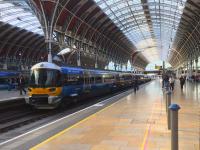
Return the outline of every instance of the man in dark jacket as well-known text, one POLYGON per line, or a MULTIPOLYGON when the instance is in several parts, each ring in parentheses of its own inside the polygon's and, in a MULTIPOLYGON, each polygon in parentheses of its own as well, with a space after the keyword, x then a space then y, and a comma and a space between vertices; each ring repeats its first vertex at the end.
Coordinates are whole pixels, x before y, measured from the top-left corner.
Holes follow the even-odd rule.
POLYGON ((25 80, 23 76, 24 75, 20 75, 18 82, 20 93, 21 96, 22 94, 22 92, 23 90, 26 95, 26 90, 24 89, 25 87, 25 80))
POLYGON ((183 89, 183 85, 185 84, 185 78, 181 76, 179 80, 180 80, 181 90, 183 89))
POLYGON ((138 79, 136 76, 133 81, 134 92, 136 93, 137 90, 139 90, 138 79))

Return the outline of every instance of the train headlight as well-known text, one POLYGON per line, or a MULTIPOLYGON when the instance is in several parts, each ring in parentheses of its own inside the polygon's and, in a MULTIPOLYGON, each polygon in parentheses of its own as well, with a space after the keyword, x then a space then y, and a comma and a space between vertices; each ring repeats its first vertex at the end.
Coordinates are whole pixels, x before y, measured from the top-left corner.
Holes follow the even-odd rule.
POLYGON ((53 92, 57 89, 55 88, 50 88, 49 91, 51 92, 53 92))

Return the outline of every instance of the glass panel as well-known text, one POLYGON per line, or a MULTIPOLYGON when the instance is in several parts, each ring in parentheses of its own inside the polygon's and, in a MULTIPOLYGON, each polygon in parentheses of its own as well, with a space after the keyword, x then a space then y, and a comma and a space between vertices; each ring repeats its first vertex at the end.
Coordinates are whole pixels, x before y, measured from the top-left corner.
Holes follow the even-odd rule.
POLYGON ((61 86, 61 76, 60 71, 51 69, 40 69, 36 70, 32 70, 29 83, 30 87, 39 87, 43 88, 50 87, 54 87, 61 86))
POLYGON ((150 60, 157 59, 159 58, 165 60, 167 56, 169 50, 172 45, 172 40, 173 40, 177 30, 186 0, 148 0, 148 2, 144 4, 139 0, 128 0, 124 1, 120 0, 100 0, 95 0, 102 9, 106 13, 128 38, 135 45, 139 51, 143 51, 142 53, 150 60))
POLYGON ((0 1, 0 21, 5 22, 12 25, 22 28, 35 33, 43 35, 44 34, 42 30, 41 26, 36 16, 32 12, 32 11, 26 3, 25 1, 16 2, 8 1, 0 1), (39 29, 40 30, 35 30, 35 29, 39 29))

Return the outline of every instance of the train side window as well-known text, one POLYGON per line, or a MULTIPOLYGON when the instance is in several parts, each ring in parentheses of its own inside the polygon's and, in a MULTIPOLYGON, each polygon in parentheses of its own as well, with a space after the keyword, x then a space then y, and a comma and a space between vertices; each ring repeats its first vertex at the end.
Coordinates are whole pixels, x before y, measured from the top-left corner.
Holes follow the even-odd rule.
POLYGON ((79 76, 75 74, 68 74, 68 84, 71 85, 77 85, 78 83, 79 76))
POLYGON ((64 84, 65 85, 79 85, 83 84, 84 80, 82 75, 76 74, 67 74, 69 75, 64 75, 64 80, 63 78, 64 82, 63 80, 64 84))
POLYGON ((64 74, 63 77, 63 85, 67 85, 68 83, 68 78, 67 74, 64 74))
POLYGON ((77 77, 78 81, 77 84, 79 85, 84 83, 84 79, 82 75, 79 75, 79 77, 77 77))
POLYGON ((96 76, 95 79, 95 83, 102 83, 103 81, 102 80, 102 76, 96 76))
POLYGON ((113 80, 113 76, 109 74, 105 74, 104 76, 103 74, 104 83, 111 83, 113 80))

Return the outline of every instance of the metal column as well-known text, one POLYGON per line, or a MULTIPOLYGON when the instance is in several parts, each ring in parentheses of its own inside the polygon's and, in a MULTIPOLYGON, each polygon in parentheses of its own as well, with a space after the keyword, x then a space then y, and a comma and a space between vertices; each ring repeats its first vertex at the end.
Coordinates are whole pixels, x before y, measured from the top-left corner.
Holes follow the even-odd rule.
POLYGON ((171 150, 178 150, 178 111, 180 108, 180 106, 176 104, 171 104, 169 108, 170 109, 171 121, 171 150))
POLYGON ((195 66, 196 64, 195 71, 195 76, 197 76, 198 72, 198 57, 195 61, 195 66))

